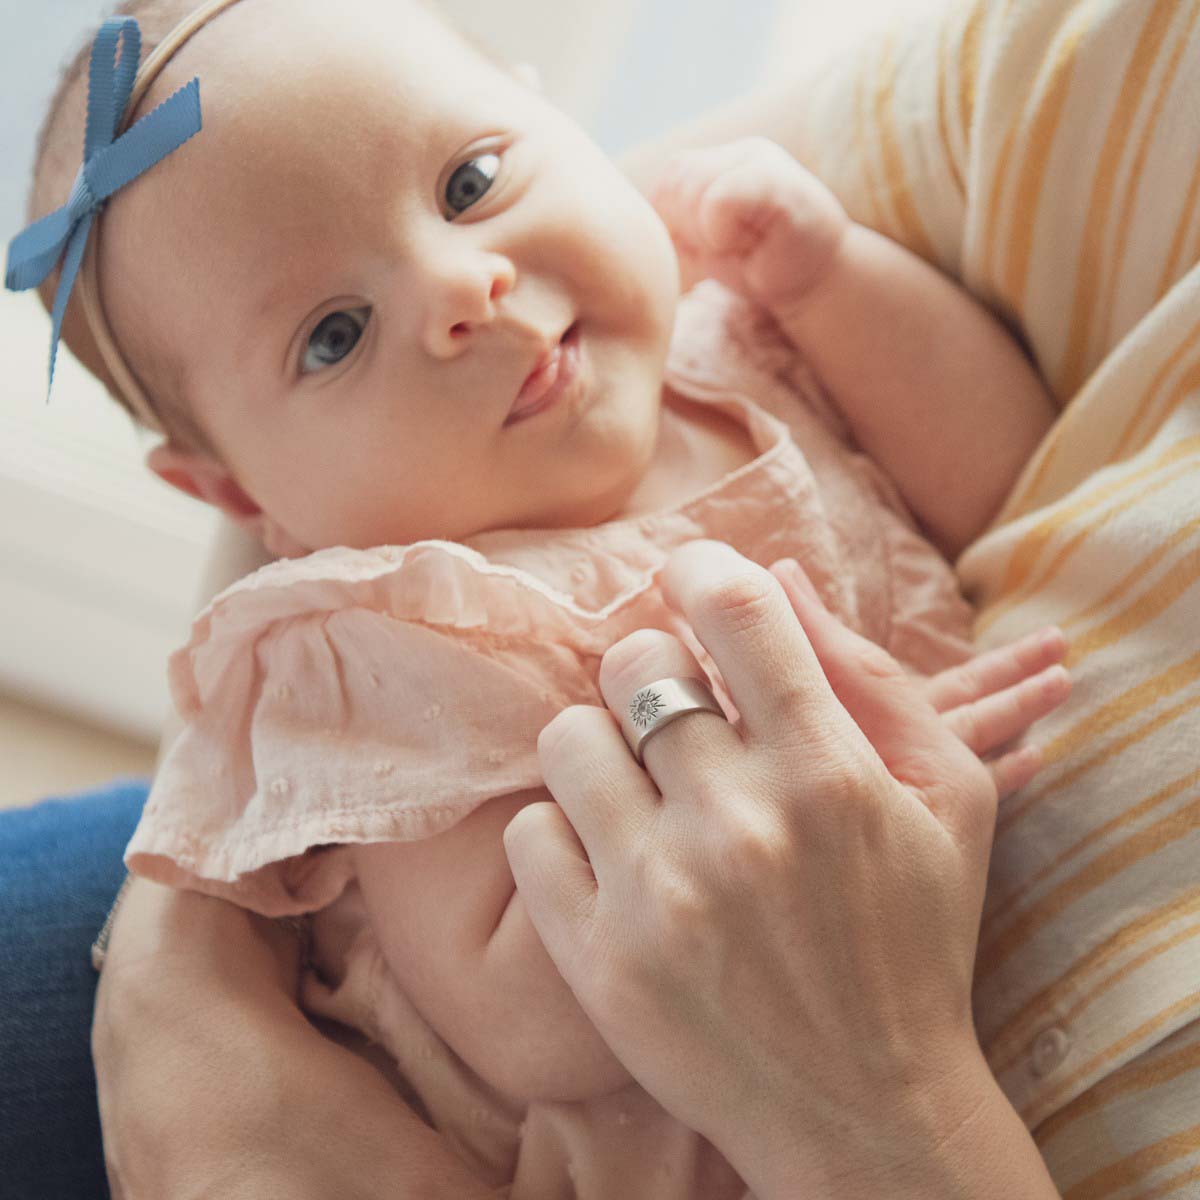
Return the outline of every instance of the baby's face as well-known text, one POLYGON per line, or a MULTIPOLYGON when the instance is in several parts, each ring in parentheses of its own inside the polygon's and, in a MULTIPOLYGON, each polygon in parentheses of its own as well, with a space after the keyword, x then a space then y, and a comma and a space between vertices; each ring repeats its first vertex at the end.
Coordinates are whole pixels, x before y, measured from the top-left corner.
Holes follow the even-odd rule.
POLYGON ((241 490, 302 547, 401 543, 424 537, 458 538, 491 528, 585 526, 616 514, 650 461, 657 433, 663 369, 679 290, 678 265, 667 233, 650 205, 578 127, 527 85, 480 58, 416 4, 375 1, 329 6, 317 0, 242 0, 197 36, 150 99, 154 104, 194 73, 200 75, 204 127, 158 182, 147 174, 110 212, 103 269, 120 320, 148 320, 157 335, 181 342, 193 412, 241 490), (528 418, 506 424, 518 392, 537 360, 573 326, 580 355, 580 375, 557 404, 528 418), (138 293, 119 291, 131 277, 138 293))

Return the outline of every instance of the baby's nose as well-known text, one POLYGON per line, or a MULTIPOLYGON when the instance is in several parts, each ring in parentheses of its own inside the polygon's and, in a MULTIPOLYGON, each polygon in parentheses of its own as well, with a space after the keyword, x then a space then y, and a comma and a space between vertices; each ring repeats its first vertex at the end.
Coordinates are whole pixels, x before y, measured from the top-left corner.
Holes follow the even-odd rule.
POLYGON ((509 259, 498 255, 492 255, 456 269, 444 271, 431 281, 423 335, 428 352, 435 357, 450 357, 457 353, 476 329, 490 324, 496 317, 498 300, 512 289, 516 274, 509 259))

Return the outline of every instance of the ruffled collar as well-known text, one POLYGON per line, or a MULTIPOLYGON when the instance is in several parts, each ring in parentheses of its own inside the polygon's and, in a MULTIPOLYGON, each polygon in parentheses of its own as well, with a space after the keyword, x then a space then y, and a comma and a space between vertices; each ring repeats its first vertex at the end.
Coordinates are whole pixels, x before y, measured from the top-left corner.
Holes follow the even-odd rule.
POLYGON ((653 513, 580 528, 496 530, 455 541, 428 539, 405 545, 358 549, 335 547, 271 563, 226 590, 211 606, 239 591, 248 607, 336 607, 335 596, 385 588, 393 614, 437 624, 483 628, 502 636, 559 623, 590 641, 609 617, 645 599, 672 548, 699 537, 718 536, 748 553, 772 539, 762 515, 768 503, 778 512, 794 511, 800 493, 814 490, 813 476, 788 424, 757 401, 763 398, 780 413, 795 398, 779 377, 796 355, 767 315, 714 281, 703 281, 681 303, 663 381, 686 400, 713 407, 744 427, 757 455, 689 497, 653 513))

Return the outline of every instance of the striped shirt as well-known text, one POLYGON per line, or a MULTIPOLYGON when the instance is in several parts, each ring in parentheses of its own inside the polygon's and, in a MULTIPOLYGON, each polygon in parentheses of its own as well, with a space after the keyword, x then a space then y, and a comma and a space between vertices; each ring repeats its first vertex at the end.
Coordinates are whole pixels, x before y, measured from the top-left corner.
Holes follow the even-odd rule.
POLYGON ((1038 726, 1047 769, 1000 807, 975 977, 975 1023, 993 1072, 1032 1133, 1067 1200, 1200 1198, 1200 0, 965 0, 902 19, 816 73, 800 119, 806 162, 838 195, 853 218, 898 241, 961 281, 1020 335, 1062 411, 992 524, 955 564, 964 590, 978 607, 976 634, 980 649, 1005 642, 1049 622, 1065 629, 1075 686, 1070 701, 1038 726))

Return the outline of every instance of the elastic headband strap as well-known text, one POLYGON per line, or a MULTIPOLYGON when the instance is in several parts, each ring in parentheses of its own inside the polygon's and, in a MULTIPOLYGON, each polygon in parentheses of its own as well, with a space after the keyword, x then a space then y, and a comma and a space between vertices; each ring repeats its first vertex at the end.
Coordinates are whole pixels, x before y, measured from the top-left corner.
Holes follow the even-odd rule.
POLYGON ((202 129, 198 78, 191 81, 130 128, 134 111, 161 70, 193 33, 238 0, 208 0, 175 25, 138 70, 141 41, 137 20, 128 16, 105 20, 92 42, 89 66, 87 113, 83 161, 66 203, 17 234, 10 243, 4 284, 11 290, 24 290, 41 284, 61 260, 61 268, 51 309, 51 339, 47 398, 52 388, 60 331, 72 290, 79 289, 81 314, 118 397, 136 420, 163 434, 165 426, 117 346, 101 304, 97 275, 97 245, 103 212, 111 196, 166 157, 202 129))
MULTIPOLYGON (((142 424, 160 433, 167 433, 148 397, 127 365, 112 334, 99 299, 100 294, 97 277, 97 247, 102 221, 98 212, 85 253, 77 285, 81 294, 82 311, 97 348, 126 405, 142 424)), ((125 131, 141 99, 170 59, 196 31, 238 0, 207 0, 176 25, 163 39, 140 67, 133 83, 128 102, 116 131, 117 135, 125 131)))

